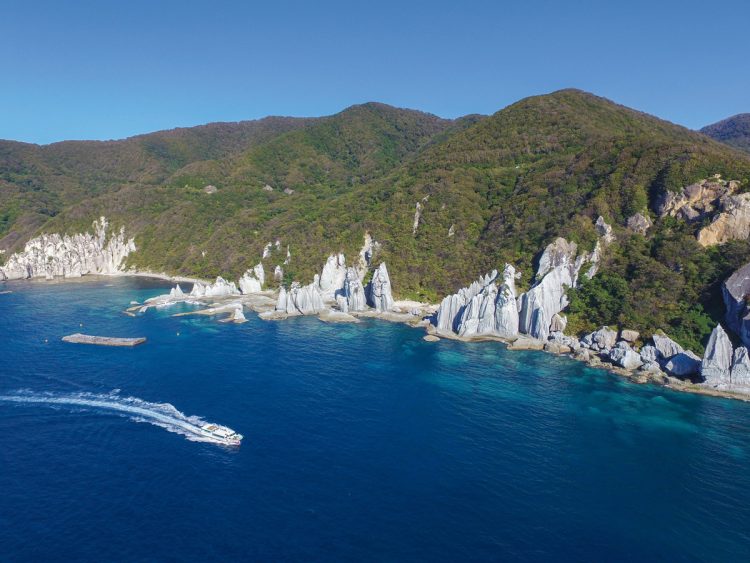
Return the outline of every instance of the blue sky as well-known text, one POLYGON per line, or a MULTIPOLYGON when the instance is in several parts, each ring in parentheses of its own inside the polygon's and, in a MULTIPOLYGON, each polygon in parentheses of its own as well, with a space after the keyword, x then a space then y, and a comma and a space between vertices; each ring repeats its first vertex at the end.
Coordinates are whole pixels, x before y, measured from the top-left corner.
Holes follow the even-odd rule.
POLYGON ((141 0, 84 2, 75 0, 48 2, 0 0, 0 138, 46 143, 64 139, 107 139, 167 128, 274 115, 316 116, 334 113, 350 105, 373 100, 453 117, 470 113, 492 113, 521 98, 567 87, 577 87, 693 128, 750 110, 750 42, 747 38, 750 1, 568 1, 464 2, 318 1, 213 2, 141 0))

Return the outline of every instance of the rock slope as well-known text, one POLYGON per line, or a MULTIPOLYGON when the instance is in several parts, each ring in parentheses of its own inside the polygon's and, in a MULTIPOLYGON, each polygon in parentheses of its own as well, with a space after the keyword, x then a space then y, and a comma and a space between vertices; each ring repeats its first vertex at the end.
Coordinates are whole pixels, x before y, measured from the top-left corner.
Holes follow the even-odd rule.
POLYGON ((50 279, 57 277, 73 278, 88 274, 118 274, 126 257, 137 249, 133 239, 126 238, 123 226, 119 232, 108 235, 108 222, 104 216, 93 222, 93 234, 88 232, 74 235, 44 234, 27 242, 23 251, 10 256, 0 270, 0 280, 25 279, 37 277, 44 277, 50 279))

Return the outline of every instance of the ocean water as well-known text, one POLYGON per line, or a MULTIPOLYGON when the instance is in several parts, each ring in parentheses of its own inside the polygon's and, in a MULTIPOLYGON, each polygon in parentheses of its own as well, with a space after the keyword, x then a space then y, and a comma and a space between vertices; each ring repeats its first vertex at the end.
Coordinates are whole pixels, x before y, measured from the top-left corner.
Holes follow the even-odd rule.
POLYGON ((182 305, 132 318, 121 313, 129 303, 163 292, 164 282, 140 279, 91 278, 68 283, 14 282, 0 287, 13 293, 0 295, 0 561, 510 561, 746 561, 750 556, 750 404, 635 385, 602 371, 537 352, 509 352, 496 343, 423 342, 421 331, 380 321, 330 326, 310 317, 267 323, 250 314, 244 325, 225 325, 206 317, 170 317, 190 307, 182 305), (227 425, 246 436, 239 449, 193 441, 170 421, 196 418, 227 425), (149 342, 132 350, 62 343, 59 337, 78 331, 113 336, 146 336, 149 342), (146 417, 126 410, 129 405, 146 409, 146 417), (150 411, 164 414, 166 422, 149 416, 150 411))

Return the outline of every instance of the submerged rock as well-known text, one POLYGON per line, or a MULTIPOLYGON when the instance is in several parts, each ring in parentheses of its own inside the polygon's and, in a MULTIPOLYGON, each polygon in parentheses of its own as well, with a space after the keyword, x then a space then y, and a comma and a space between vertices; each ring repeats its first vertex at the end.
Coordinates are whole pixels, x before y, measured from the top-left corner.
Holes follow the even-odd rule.
POLYGON ((710 337, 706 347, 701 367, 701 374, 706 384, 715 387, 724 387, 730 385, 730 370, 732 365, 733 353, 733 349, 731 341, 721 326, 717 325, 710 337))
POLYGON ((30 240, 26 244, 23 251, 10 256, 0 270, 0 280, 24 279, 38 277, 50 279, 57 277, 78 277, 88 274, 113 274, 121 272, 122 263, 130 253, 137 250, 133 239, 127 239, 123 228, 117 233, 108 235, 108 222, 104 216, 92 223, 94 232, 72 235, 44 234, 30 240))

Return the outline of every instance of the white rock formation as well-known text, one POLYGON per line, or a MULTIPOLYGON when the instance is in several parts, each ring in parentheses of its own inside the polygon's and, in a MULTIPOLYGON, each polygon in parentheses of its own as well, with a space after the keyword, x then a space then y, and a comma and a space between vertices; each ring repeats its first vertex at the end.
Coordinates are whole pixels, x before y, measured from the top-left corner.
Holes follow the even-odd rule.
POLYGON ((651 228, 653 224, 645 209, 643 213, 637 213, 627 219, 626 225, 628 229, 638 234, 646 235, 649 228, 651 228))
POLYGON ((576 285, 580 269, 587 260, 587 256, 576 258, 577 245, 562 238, 558 238, 546 248, 540 259, 537 275, 537 284, 521 297, 519 320, 519 331, 538 339, 546 340, 550 333, 549 328, 554 315, 561 312, 569 303, 565 292, 576 285))
POLYGON ((123 226, 118 233, 107 236, 108 223, 104 216, 93 223, 94 234, 86 233, 73 235, 43 234, 27 242, 23 251, 10 256, 0 270, 0 280, 17 279, 24 279, 36 277, 78 277, 88 274, 113 274, 121 272, 122 263, 127 256, 136 249, 133 239, 126 239, 123 226))
POLYGON ((297 282, 293 282, 288 292, 281 286, 275 310, 284 312, 289 315, 303 315, 316 314, 325 308, 319 289, 314 283, 306 286, 302 286, 297 282))
POLYGON ((681 352, 671 357, 664 366, 664 369, 669 373, 677 377, 689 377, 698 374, 701 368, 701 359, 691 351, 687 350, 688 351, 681 352))
POLYGON ((274 280, 277 281, 282 281, 284 273, 283 270, 280 265, 277 265, 274 270, 274 280))
POLYGON ((343 290, 337 297, 340 308, 344 313, 363 311, 366 309, 366 298, 365 291, 359 276, 357 269, 353 267, 348 267, 346 271, 343 290))
POLYGON ((241 323, 246 322, 246 318, 243 311, 243 307, 240 303, 235 307, 229 321, 236 323, 241 323))
POLYGON ((345 257, 343 253, 329 255, 319 278, 319 287, 324 299, 333 300, 336 296, 337 292, 343 290, 347 270, 346 267, 345 257))
POLYGON ((710 337, 706 347, 701 367, 701 374, 705 381, 705 384, 713 387, 724 388, 729 386, 731 382, 730 377, 730 372, 733 356, 733 348, 730 340, 721 325, 717 325, 710 337))
POLYGON ((664 334, 656 333, 651 336, 657 353, 657 360, 667 360, 676 355, 684 352, 684 349, 677 343, 664 334))
POLYGON ((617 346, 612 349, 609 355, 610 360, 621 367, 632 370, 641 367, 644 363, 639 353, 634 351, 626 346, 617 347, 617 346))
POLYGON ((263 260, 264 259, 270 256, 273 244, 270 242, 265 245, 262 255, 263 260))
POLYGON ((613 330, 606 326, 604 326, 597 330, 584 336, 581 340, 581 344, 587 348, 594 350, 594 351, 607 353, 614 348, 617 341, 617 331, 613 330))
POLYGON ((443 299, 438 309, 436 317, 436 323, 438 331, 446 333, 454 332, 458 332, 459 328, 459 322, 466 306, 471 299, 478 294, 488 285, 494 282, 497 277, 497 270, 472 283, 469 287, 460 289, 456 294, 450 295, 443 299))
POLYGON ((464 337, 490 335, 506 338, 516 337, 518 333, 518 311, 515 292, 515 269, 510 265, 506 265, 503 274, 503 279, 499 289, 496 283, 499 274, 496 270, 474 282, 467 288, 463 288, 456 294, 446 297, 438 310, 436 323, 439 332, 455 332, 464 337))
POLYGON ((240 294, 234 282, 229 282, 221 277, 217 277, 214 283, 205 285, 199 282, 195 283, 189 296, 192 298, 217 297, 221 297, 240 294))
POLYGON ((519 331, 519 321, 518 306, 516 297, 515 280, 517 276, 515 268, 511 264, 506 264, 503 273, 503 282, 498 291, 497 299, 495 305, 495 333, 499 336, 505 338, 509 338, 517 336, 519 331))
POLYGON ((367 287, 367 298, 368 304, 379 312, 388 311, 392 309, 394 302, 392 295, 390 278, 387 269, 386 265, 383 261, 374 272, 372 279, 367 287))
POLYGON ((736 333, 740 338, 745 346, 750 346, 750 312, 746 302, 746 298, 750 293, 750 264, 746 264, 735 272, 726 280, 722 286, 723 297, 726 309, 725 317, 728 327, 736 333))
POLYGON ((417 201, 415 208, 415 213, 414 217, 413 224, 412 234, 415 235, 419 226, 422 210, 422 203, 417 201))
POLYGON ((263 264, 259 263, 252 269, 248 269, 240 279, 239 282, 240 289, 243 294, 257 293, 262 291, 265 280, 265 274, 263 264))
POLYGON ((595 224, 595 228, 598 234, 605 245, 612 243, 615 239, 611 225, 607 224, 602 216, 599 216, 595 224))
POLYGON ((746 347, 740 346, 734 350, 731 369, 730 381, 732 388, 743 388, 750 391, 750 356, 746 347))
POLYGON ((364 279, 367 272, 370 267, 374 253, 379 249, 380 245, 378 242, 373 240, 369 232, 366 232, 364 236, 364 242, 359 254, 359 258, 357 266, 360 279, 364 279))

